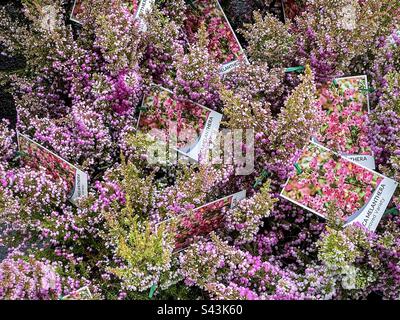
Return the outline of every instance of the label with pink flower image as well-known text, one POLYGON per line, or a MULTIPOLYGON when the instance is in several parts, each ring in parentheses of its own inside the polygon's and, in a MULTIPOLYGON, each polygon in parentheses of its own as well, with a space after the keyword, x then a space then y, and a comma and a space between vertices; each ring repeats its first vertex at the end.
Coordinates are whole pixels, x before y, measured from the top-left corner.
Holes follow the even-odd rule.
POLYGON ((70 17, 70 20, 76 23, 81 24, 83 24, 79 21, 78 16, 83 12, 82 1, 83 0, 75 0, 73 6, 70 17))
POLYGON ((215 201, 195 209, 191 211, 169 219, 162 222, 156 225, 158 229, 161 225, 165 225, 166 231, 172 233, 175 237, 175 247, 173 253, 177 253, 185 249, 198 239, 208 239, 211 232, 215 232, 222 229, 224 227, 226 211, 235 207, 238 203, 240 201, 246 198, 246 191, 244 190, 239 192, 215 201))
POLYGON ((296 169, 290 176, 281 193, 282 197, 324 218, 328 216, 328 210, 331 205, 337 208, 337 214, 343 221, 345 226, 356 223, 360 223, 371 231, 375 230, 398 185, 395 181, 358 164, 312 141, 311 144, 304 148, 302 153, 295 165, 296 169))
POLYGON ((368 136, 369 126, 369 111, 370 113, 368 90, 368 81, 366 75, 335 79, 332 85, 326 85, 319 89, 319 102, 323 110, 325 111, 323 124, 314 139, 323 145, 364 166, 374 170, 375 168, 375 161, 368 136))
POLYGON ((139 116, 138 125, 138 129, 160 143, 195 161, 199 161, 203 151, 207 151, 207 147, 211 145, 218 132, 222 116, 221 114, 189 100, 175 99, 172 91, 155 85, 153 85, 150 90, 149 94, 144 96, 142 104, 142 110, 139 116))
POLYGON ((220 65, 219 73, 225 74, 233 70, 243 61, 248 63, 248 60, 240 43, 218 0, 198 0, 192 2, 188 7, 185 24, 189 42, 194 43, 196 42, 197 32, 202 24, 205 24, 209 38, 208 51, 220 65))
POLYGON ((49 150, 17 131, 17 135, 19 150, 22 156, 22 160, 25 165, 33 169, 37 169, 41 168, 45 169, 47 175, 55 181, 62 181, 70 201, 75 204, 77 199, 88 195, 88 175, 73 165, 69 163, 49 150))

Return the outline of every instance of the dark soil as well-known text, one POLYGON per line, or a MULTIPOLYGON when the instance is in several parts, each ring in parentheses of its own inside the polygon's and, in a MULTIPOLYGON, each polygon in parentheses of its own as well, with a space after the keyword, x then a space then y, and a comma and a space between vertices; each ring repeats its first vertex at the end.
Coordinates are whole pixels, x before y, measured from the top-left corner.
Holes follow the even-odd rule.
MULTIPOLYGON (((17 113, 15 107, 12 95, 8 92, 10 88, 8 87, 0 87, 0 119, 8 119, 12 127, 15 127, 17 117, 17 113)), ((20 69, 24 67, 25 63, 23 58, 18 56, 14 57, 10 57, 1 54, 3 49, 0 42, 0 72, 8 72, 20 69)), ((13 18, 14 19, 22 19, 21 9, 21 5, 19 1, 0 0, 0 6, 5 6, 6 9, 13 18)))
POLYGON ((8 93, 3 90, 5 89, 0 89, 0 119, 7 119, 10 121, 10 125, 14 128, 16 124, 17 114, 12 96, 8 93))
MULTIPOLYGON (((12 127, 15 127, 17 114, 15 107, 14 102, 12 95, 8 91, 9 87, 0 87, 0 119, 8 119, 12 127)), ((0 72, 8 72, 20 69, 24 67, 25 63, 22 57, 7 57, 0 54, 0 72)), ((1 47, 0 50, 1 53, 1 47)))

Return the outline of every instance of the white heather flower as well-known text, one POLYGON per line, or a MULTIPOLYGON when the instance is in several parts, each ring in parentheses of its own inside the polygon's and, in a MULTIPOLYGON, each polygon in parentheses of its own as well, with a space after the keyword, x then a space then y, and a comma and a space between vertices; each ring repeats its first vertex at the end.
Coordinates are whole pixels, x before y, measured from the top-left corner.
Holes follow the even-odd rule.
POLYGON ((348 265, 343 268, 342 272, 344 275, 344 277, 342 279, 342 287, 347 290, 355 289, 356 288, 356 284, 357 268, 356 268, 353 266, 348 265))
POLYGON ((346 30, 350 31, 355 29, 356 27, 356 18, 357 14, 356 10, 354 6, 350 4, 344 6, 341 11, 340 14, 340 18, 339 22, 341 27, 346 30))
POLYGON ((57 24, 57 12, 56 8, 52 5, 47 5, 42 8, 43 14, 41 25, 42 29, 48 31, 52 32, 55 28, 57 24))
MULTIPOLYGON (((390 44, 392 45, 396 45, 396 40, 395 42, 394 34, 393 34, 388 37, 389 41, 390 44)), ((398 35, 396 36, 399 37, 400 39, 400 29, 394 32, 398 35)))

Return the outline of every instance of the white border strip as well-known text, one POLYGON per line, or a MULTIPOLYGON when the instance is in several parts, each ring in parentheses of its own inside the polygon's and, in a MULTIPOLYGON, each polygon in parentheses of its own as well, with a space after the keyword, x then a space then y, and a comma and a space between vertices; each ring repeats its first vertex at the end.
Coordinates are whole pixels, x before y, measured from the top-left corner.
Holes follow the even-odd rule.
POLYGON ((72 10, 70 14, 70 20, 80 25, 82 25, 82 23, 74 18, 74 16, 73 16, 76 5, 78 1, 82 1, 80 0, 75 0, 73 5, 72 10))

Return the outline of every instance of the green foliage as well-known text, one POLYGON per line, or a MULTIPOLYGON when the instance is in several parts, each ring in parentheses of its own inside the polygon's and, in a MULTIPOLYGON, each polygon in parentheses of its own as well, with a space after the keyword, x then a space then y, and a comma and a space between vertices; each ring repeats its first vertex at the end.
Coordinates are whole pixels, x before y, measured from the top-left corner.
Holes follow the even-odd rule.
POLYGON ((344 297, 352 295, 348 290, 353 290, 352 294, 356 296, 362 292, 357 290, 363 290, 377 280, 380 262, 374 249, 372 244, 378 239, 370 238, 362 228, 351 226, 344 229, 341 228, 337 230, 327 227, 327 233, 322 237, 318 243, 319 249, 318 257, 326 268, 326 275, 341 282, 342 293, 344 297), (365 263, 359 263, 368 257, 370 268, 365 263))
POLYGON ((126 208, 122 210, 121 215, 117 221, 114 217, 108 216, 106 218, 110 228, 110 232, 116 243, 116 255, 122 259, 123 266, 108 269, 108 270, 122 280, 122 286, 128 290, 141 291, 147 290, 154 284, 164 281, 163 272, 169 272, 171 264, 172 240, 172 236, 164 231, 163 227, 158 228, 155 233, 148 222, 140 222, 138 217, 134 212, 128 196, 126 208))
MULTIPOLYGON (((133 163, 129 162, 125 162, 123 157, 121 166, 122 176, 123 174, 122 186, 126 194, 127 202, 131 208, 128 208, 137 215, 143 217, 150 209, 153 202, 153 196, 155 188, 153 184, 153 175, 150 174, 143 178, 141 172, 133 163)), ((125 211, 129 214, 131 212, 125 211)))
POLYGON ((278 117, 275 136, 273 140, 274 149, 285 158, 292 155, 295 150, 302 149, 310 140, 312 133, 316 131, 320 124, 319 118, 320 112, 316 105, 316 87, 314 81, 314 76, 309 66, 306 66, 305 73, 302 79, 302 83, 296 87, 285 102, 285 105, 278 117))
POLYGON ((148 289, 154 284, 161 283, 168 280, 171 267, 171 255, 173 243, 173 235, 165 232, 164 227, 160 227, 155 230, 150 224, 147 215, 153 202, 155 188, 152 182, 153 178, 151 174, 142 179, 140 172, 134 164, 128 161, 123 158, 119 173, 122 177, 121 185, 125 193, 125 204, 123 208, 117 211, 113 210, 104 214, 109 236, 113 244, 116 255, 122 262, 120 266, 110 267, 109 271, 118 277, 122 282, 122 287, 129 291, 143 291, 148 289), (164 274, 168 272, 168 276, 164 274))
POLYGON ((354 246, 350 239, 348 239, 344 233, 332 229, 328 229, 328 233, 319 243, 320 247, 319 254, 319 259, 323 261, 325 265, 327 265, 329 269, 334 270, 342 270, 347 266, 353 264, 355 260, 359 253, 354 246))

